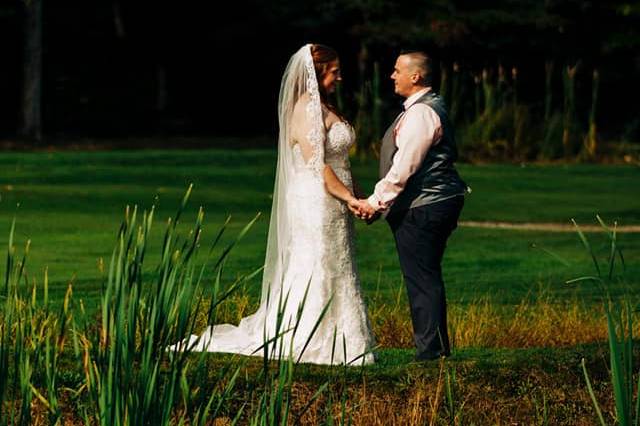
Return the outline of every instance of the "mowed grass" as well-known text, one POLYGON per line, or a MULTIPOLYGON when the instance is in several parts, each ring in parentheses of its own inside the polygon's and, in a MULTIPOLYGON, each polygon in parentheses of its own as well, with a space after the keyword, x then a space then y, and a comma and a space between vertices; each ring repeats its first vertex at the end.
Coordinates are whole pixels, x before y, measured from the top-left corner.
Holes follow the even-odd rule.
MULTIPOLYGON (((231 219, 224 240, 230 242, 244 225, 259 213, 260 217, 253 228, 232 253, 225 270, 225 281, 257 269, 263 262, 275 168, 276 152, 269 150, 156 150, 145 151, 5 153, 0 159, 0 244, 6 247, 11 222, 16 216, 16 243, 20 246, 31 240, 28 266, 29 276, 40 283, 47 267, 53 297, 60 300, 68 282, 73 282, 75 298, 83 298, 90 309, 95 309, 104 274, 101 264, 108 265, 118 228, 126 206, 138 205, 140 212, 156 204, 156 240, 152 241, 148 267, 152 268, 159 256, 153 254, 153 247, 159 248, 164 222, 173 215, 187 186, 193 182, 194 188, 188 213, 181 219, 182 229, 187 230, 200 205, 205 209, 205 226, 202 245, 208 245, 229 215, 231 219)), ((617 221, 623 225, 640 224, 640 170, 633 166, 569 165, 462 165, 458 169, 473 191, 467 198, 461 220, 488 221, 569 223, 570 217, 583 224, 594 224, 598 213, 607 222, 617 221)), ((577 234, 461 228, 453 234, 443 262, 449 302, 466 303, 485 297, 502 304, 516 303, 531 294, 533 298, 541 287, 563 298, 577 295, 591 301, 599 294, 591 283, 566 286, 565 280, 595 273, 590 258, 582 246, 577 234), (563 264, 539 247, 553 252, 565 260, 563 264)), ((404 296, 400 271, 391 233, 383 221, 372 225, 356 224, 357 260, 366 297, 383 296, 392 301, 404 296)), ((640 268, 640 234, 621 234, 618 238, 626 260, 625 280, 615 287, 615 291, 636 293, 640 268)), ((377 164, 353 160, 354 175, 366 191, 370 191, 376 180, 377 164)), ((604 262, 608 255, 608 239, 602 233, 588 233, 595 253, 604 262)), ((256 279, 245 289, 257 298, 260 280, 256 279)))

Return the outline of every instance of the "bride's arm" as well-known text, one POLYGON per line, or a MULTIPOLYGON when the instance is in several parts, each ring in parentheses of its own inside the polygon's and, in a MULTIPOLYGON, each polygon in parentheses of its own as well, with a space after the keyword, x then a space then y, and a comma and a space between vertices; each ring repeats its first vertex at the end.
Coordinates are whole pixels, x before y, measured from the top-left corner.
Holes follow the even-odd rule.
POLYGON ((356 202, 357 200, 353 193, 344 184, 338 177, 335 173, 333 169, 329 165, 325 164, 323 172, 325 187, 327 191, 334 197, 349 204, 356 202))
POLYGON ((294 139, 300 146, 301 152, 304 159, 310 169, 317 173, 322 180, 328 193, 337 199, 345 202, 354 213, 368 207, 363 205, 344 184, 338 177, 330 166, 324 163, 324 140, 326 136, 321 110, 318 113, 318 117, 310 116, 307 106, 309 101, 308 96, 303 96, 298 101, 294 109, 293 115, 291 132, 294 139))
POLYGON ((344 184, 338 177, 330 166, 325 164, 323 173, 326 190, 334 197, 346 203, 352 213, 362 218, 369 219, 375 212, 365 200, 359 200, 344 184))

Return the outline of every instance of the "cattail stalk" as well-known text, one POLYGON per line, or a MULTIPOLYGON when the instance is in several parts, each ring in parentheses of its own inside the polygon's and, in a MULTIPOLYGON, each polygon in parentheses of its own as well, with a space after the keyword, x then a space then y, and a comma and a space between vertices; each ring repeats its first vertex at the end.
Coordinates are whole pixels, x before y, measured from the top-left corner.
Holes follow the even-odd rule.
POLYGON ((450 111, 451 122, 455 124, 457 120, 460 108, 461 82, 460 83, 461 78, 460 67, 458 63, 454 61, 453 65, 452 86, 451 100, 450 111))
POLYGON ((474 95, 475 101, 475 119, 479 118, 483 111, 482 110, 481 101, 482 103, 482 96, 481 77, 478 75, 474 75, 474 91, 475 97, 474 95))
POLYGON ((373 69, 373 76, 371 96, 372 96, 372 129, 371 142, 376 143, 382 136, 382 107, 380 74, 379 63, 375 61, 373 69))
POLYGON ((554 61, 547 61, 545 64, 545 99, 544 106, 545 104, 544 115, 544 121, 547 126, 550 119, 551 119, 552 111, 553 93, 552 86, 552 82, 554 66, 554 61))
POLYGON ((495 88, 490 79, 489 71, 487 69, 483 69, 482 74, 482 83, 484 99, 484 114, 491 114, 495 112, 496 104, 495 88))
POLYGON ((585 145, 587 156, 591 159, 595 159, 597 152, 597 135, 596 116, 599 87, 599 73, 597 69, 594 69, 592 77, 592 92, 591 107, 589 117, 589 127, 587 137, 585 141, 585 145))
POLYGON ((563 133, 563 141, 562 139, 565 157, 568 158, 575 154, 575 142, 576 137, 575 132, 576 126, 575 91, 575 78, 577 70, 577 64, 573 66, 567 66, 563 74, 564 92, 564 110, 563 133))
POLYGON ((440 94, 447 104, 450 104, 450 98, 449 100, 450 95, 449 88, 449 72, 447 67, 445 63, 441 61, 440 66, 440 94))

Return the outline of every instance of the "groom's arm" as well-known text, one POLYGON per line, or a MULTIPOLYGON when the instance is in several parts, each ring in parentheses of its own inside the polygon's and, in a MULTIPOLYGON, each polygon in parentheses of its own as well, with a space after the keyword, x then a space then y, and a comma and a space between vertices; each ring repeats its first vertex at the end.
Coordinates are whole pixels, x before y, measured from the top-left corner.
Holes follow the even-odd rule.
POLYGON ((393 158, 392 165, 388 173, 375 185, 374 192, 367 200, 376 211, 383 211, 390 207, 398 196, 404 189, 408 180, 421 165, 430 147, 440 139, 442 132, 440 118, 432 108, 423 104, 416 104, 409 108, 396 129, 396 144, 398 149, 393 158))

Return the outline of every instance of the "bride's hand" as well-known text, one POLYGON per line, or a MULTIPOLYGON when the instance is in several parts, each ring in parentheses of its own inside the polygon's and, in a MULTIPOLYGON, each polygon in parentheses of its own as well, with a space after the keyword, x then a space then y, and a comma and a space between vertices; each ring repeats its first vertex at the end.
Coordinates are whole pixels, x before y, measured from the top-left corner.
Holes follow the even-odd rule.
POLYGON ((351 213, 355 215, 356 217, 360 218, 361 213, 360 212, 359 204, 359 200, 355 198, 351 198, 351 199, 347 201, 347 206, 351 213))
POLYGON ((360 202, 360 209, 362 216, 363 219, 368 220, 372 218, 377 212, 369 203, 366 199, 361 199, 360 202))
POLYGON ((375 215, 376 211, 369 204, 366 200, 359 200, 354 198, 354 199, 349 200, 347 204, 350 211, 357 217, 364 220, 369 220, 375 215))

